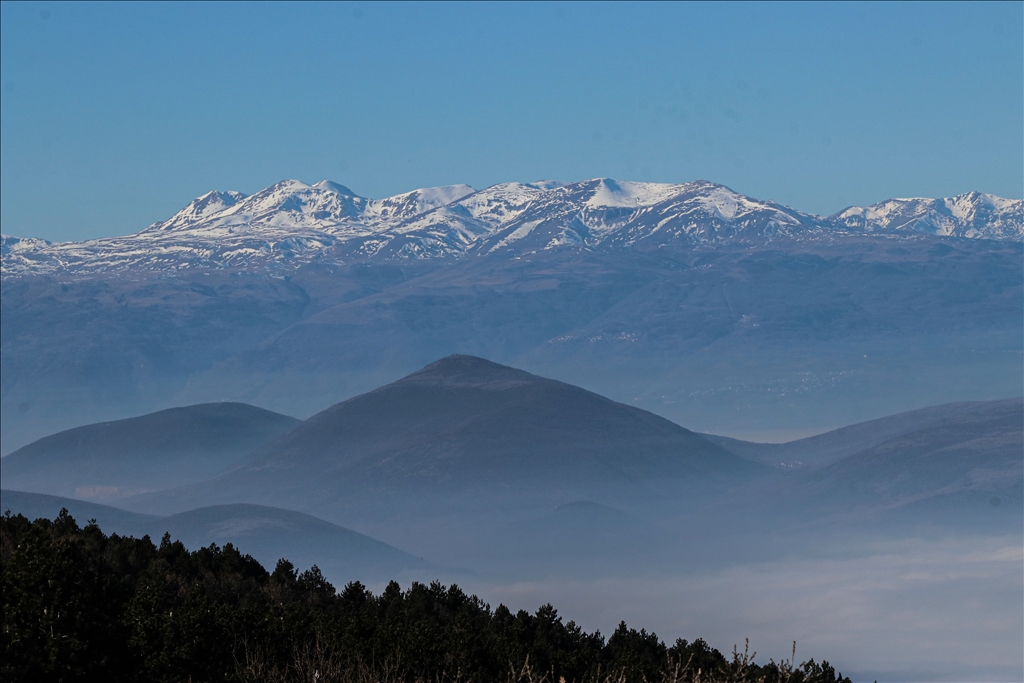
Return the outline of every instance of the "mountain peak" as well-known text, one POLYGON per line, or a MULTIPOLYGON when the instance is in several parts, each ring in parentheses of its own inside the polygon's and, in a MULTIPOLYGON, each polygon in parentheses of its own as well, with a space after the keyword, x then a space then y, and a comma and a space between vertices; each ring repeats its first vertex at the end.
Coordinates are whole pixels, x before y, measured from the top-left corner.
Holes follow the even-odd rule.
POLYGON ((371 200, 367 206, 364 215, 368 217, 403 220, 424 214, 462 199, 477 191, 470 186, 463 184, 456 185, 422 188, 379 200, 371 200))
POLYGON ((500 252, 512 258, 557 249, 610 251, 623 249, 662 254, 729 244, 758 244, 780 239, 803 241, 832 240, 874 233, 913 236, 923 233, 935 236, 1021 242, 1024 238, 1024 202, 974 191, 953 197, 892 199, 869 206, 851 207, 829 217, 807 214, 772 201, 757 199, 704 179, 672 184, 604 178, 565 183, 551 180, 499 183, 479 191, 463 184, 418 189, 383 199, 361 197, 345 186, 326 179, 311 185, 298 180, 283 180, 252 195, 217 190, 201 196, 167 220, 131 236, 55 244, 4 237, 2 275, 63 272, 110 271, 132 268, 177 272, 184 268, 263 268, 320 262, 340 264, 368 260, 379 262, 481 256, 500 252))
POLYGON ((1020 241, 1024 236, 1024 201, 1004 198, 989 194, 973 191, 952 197, 942 198, 895 198, 864 207, 850 207, 827 218, 834 225, 862 232, 915 232, 943 236, 1020 241))
POLYGON ((245 194, 235 191, 225 191, 213 190, 198 197, 166 221, 154 224, 151 228, 163 231, 186 228, 223 212, 247 198, 245 194))
POLYGON ((312 186, 313 188, 327 191, 344 196, 355 197, 359 196, 346 186, 340 184, 330 180, 325 179, 318 182, 312 186))
POLYGON ((454 387, 472 387, 494 389, 501 389, 536 381, 540 378, 523 371, 470 355, 454 354, 434 362, 400 380, 395 384, 412 384, 454 387))
POLYGON ((20 251, 29 251, 36 249, 52 246, 53 242, 37 238, 25 238, 4 234, 0 234, 0 252, 4 255, 20 251))
POLYGON ((531 480, 542 486, 562 487, 587 482, 644 478, 687 478, 709 474, 742 474, 753 471, 753 466, 682 427, 650 413, 611 400, 578 387, 468 355, 450 355, 398 381, 337 404, 313 416, 287 434, 255 453, 231 475, 252 482, 261 477, 299 476, 316 481, 315 489, 332 480, 349 490, 364 490, 367 485, 407 486, 418 482, 460 487, 469 482, 500 484, 531 480))
POLYGON ((619 181, 609 178, 600 178, 586 182, 594 184, 593 195, 584 203, 590 207, 636 207, 653 205, 678 194, 684 186, 675 184, 647 182, 619 181))

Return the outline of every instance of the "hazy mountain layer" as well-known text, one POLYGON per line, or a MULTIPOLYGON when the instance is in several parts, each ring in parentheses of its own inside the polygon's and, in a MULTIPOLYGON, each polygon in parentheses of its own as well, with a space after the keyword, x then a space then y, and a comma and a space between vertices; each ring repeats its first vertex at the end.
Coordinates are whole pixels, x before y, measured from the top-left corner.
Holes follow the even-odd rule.
POLYGON ((1024 484, 1024 399, 985 402, 974 410, 964 410, 921 428, 901 434, 828 465, 808 475, 812 491, 828 499, 838 510, 847 502, 858 504, 869 503, 889 509, 936 504, 947 498, 953 504, 981 503, 983 507, 999 508, 1005 501, 1012 514, 1019 518, 1024 484))
POLYGON ((914 534, 923 529, 951 529, 984 534, 1019 532, 1024 492, 1024 398, 1006 400, 945 405, 854 425, 812 438, 777 445, 753 444, 708 435, 708 440, 766 462, 780 456, 789 474, 724 495, 705 512, 739 528, 746 523, 753 534, 822 534, 838 526, 837 539, 870 537, 884 530, 888 534, 914 534), (810 463, 788 458, 805 457, 810 463))
POLYGON ((340 475, 347 479, 381 482, 389 486, 418 482, 529 482, 546 486, 566 478, 574 481, 688 477, 747 474, 757 469, 683 428, 651 413, 618 403, 584 390, 471 356, 448 356, 394 383, 332 407, 312 417, 288 434, 246 459, 231 476, 244 472, 307 469, 321 476, 340 475))
POLYGON ((1020 399, 1010 399, 984 402, 965 402, 939 405, 855 424, 814 436, 783 443, 757 443, 709 434, 700 434, 705 438, 744 458, 770 466, 787 469, 816 469, 910 433, 935 426, 959 424, 973 416, 1015 407, 1021 412, 1020 399))
POLYGON ((306 514, 260 505, 226 505, 201 508, 166 517, 133 513, 114 507, 67 498, 4 489, 0 495, 0 508, 34 519, 40 517, 54 519, 63 507, 81 524, 93 518, 105 532, 140 537, 147 534, 156 541, 166 532, 192 550, 215 543, 220 546, 231 543, 272 571, 278 559, 287 558, 302 570, 316 564, 336 581, 343 582, 354 580, 377 582, 406 577, 412 572, 422 579, 430 579, 441 570, 425 561, 365 535, 306 514))
POLYGON ((10 511, 14 514, 21 514, 30 519, 45 518, 54 520, 62 508, 66 508, 79 524, 83 525, 90 520, 95 520, 105 532, 124 535, 141 536, 149 532, 150 526, 160 520, 159 516, 132 512, 108 505, 95 503, 72 498, 14 490, 5 488, 0 491, 0 512, 10 511))
MULTIPOLYGON (((884 646, 909 628, 924 631, 960 659, 975 647, 1006 648, 1020 631, 1020 551, 1024 406, 1020 399, 936 407, 841 429, 816 438, 785 444, 808 463, 821 453, 817 468, 755 468, 756 476, 699 475, 688 478, 608 476, 607 464, 633 460, 637 452, 589 450, 605 428, 634 434, 633 445, 682 437, 690 447, 708 440, 659 419, 572 387, 476 359, 456 358, 439 362, 400 381, 334 407, 293 430, 234 471, 195 486, 119 501, 136 509, 184 511, 172 517, 152 518, 79 501, 3 491, 3 507, 48 504, 34 514, 52 515, 64 505, 78 517, 133 523, 155 536, 168 530, 191 545, 231 542, 270 565, 284 555, 304 566, 317 562, 332 581, 449 578, 517 609, 560 597, 571 617, 605 629, 608 604, 627 616, 642 613, 663 631, 696 621, 709 624, 711 636, 726 642, 751 628, 760 642, 771 643, 779 622, 803 644, 843 612, 842 637, 858 645, 851 652, 884 646), (529 447, 532 433, 588 447, 535 459, 497 442, 529 447), (986 636, 965 646, 960 629, 946 626, 949 609, 986 636), (305 515, 251 504, 257 502, 298 507, 305 515), (398 553, 396 546, 437 563, 430 566, 398 553), (347 529, 356 529, 392 546, 386 550, 347 529), (569 455, 576 466, 565 476, 558 457, 569 455), (530 472, 541 472, 556 485, 540 486, 530 472), (476 427, 495 433, 493 440, 477 439, 476 427), (599 477, 585 481, 588 465, 599 477)), ((670 473, 679 460, 668 457, 638 462, 670 473)), ((896 662, 907 647, 886 649, 896 662)), ((722 456, 714 447, 696 454, 722 456)))
POLYGON ((531 508, 533 496, 542 499, 596 490, 631 490, 645 482, 713 490, 763 473, 765 468, 742 459, 674 423, 637 408, 617 403, 585 390, 470 356, 451 356, 393 383, 349 400, 314 415, 286 435, 253 452, 232 469, 207 483, 130 499, 126 504, 143 509, 172 510, 225 501, 264 501, 278 506, 364 514, 371 508, 383 516, 407 513, 402 504, 434 506, 432 515, 452 501, 471 498, 485 505, 531 508))
POLYGON ((941 402, 990 399, 1018 393, 1024 345, 1021 202, 974 193, 941 200, 896 200, 823 219, 702 181, 675 185, 598 179, 574 183, 507 183, 476 192, 464 185, 420 190, 384 200, 368 200, 337 184, 286 181, 251 195, 211 192, 171 218, 132 236, 48 246, 40 241, 4 237, 0 380, 1 452, 11 451, 54 431, 185 404, 229 400, 305 417, 453 353, 477 354, 578 385, 703 430, 737 434, 784 430, 819 430, 941 402))
POLYGON ((158 490, 205 480, 238 461, 249 452, 295 427, 300 420, 241 403, 215 403, 169 409, 140 417, 79 427, 46 437, 21 448, 0 460, 5 486, 22 490, 96 500, 113 500, 147 491, 158 490))

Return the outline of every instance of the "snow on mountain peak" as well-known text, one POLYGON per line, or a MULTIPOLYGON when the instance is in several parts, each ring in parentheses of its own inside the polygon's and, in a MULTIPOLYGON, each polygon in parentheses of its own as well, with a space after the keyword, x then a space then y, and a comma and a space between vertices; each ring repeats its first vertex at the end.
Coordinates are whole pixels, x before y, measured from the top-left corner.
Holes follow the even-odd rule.
POLYGON ((607 177, 590 181, 596 183, 591 197, 586 201, 586 205, 593 208, 606 207, 633 207, 654 205, 679 193, 683 186, 672 184, 645 182, 616 181, 607 177))
POLYGON ((939 236, 1024 241, 1024 202, 976 192, 940 199, 917 198, 893 199, 866 207, 852 207, 827 218, 802 213, 776 203, 744 196, 724 186, 701 180, 678 184, 624 181, 602 178, 578 182, 543 181, 502 183, 477 191, 465 184, 421 189, 378 200, 361 197, 344 186, 325 179, 311 186, 298 180, 284 180, 249 196, 236 192, 207 192, 170 218, 133 235, 74 243, 57 243, 3 236, 3 274, 71 271, 178 270, 185 268, 261 268, 269 264, 296 264, 305 262, 445 258, 505 251, 519 254, 561 248, 604 250, 635 249, 646 251, 701 248, 732 242, 756 243, 778 239, 840 239, 852 233, 925 233, 939 236))
POLYGON ((27 252, 49 246, 52 246, 53 242, 37 238, 22 238, 4 234, 0 234, 0 252, 4 255, 20 252, 27 252))
POLYGON ((978 192, 970 192, 948 198, 896 198, 865 207, 850 207, 828 218, 833 224, 857 231, 870 232, 901 232, 908 231, 943 236, 1020 241, 1024 238, 1024 201, 1004 198, 978 192))
POLYGON ((416 216, 452 203, 475 192, 471 186, 463 184, 430 188, 422 188, 405 193, 379 200, 370 200, 364 212, 364 216, 385 219, 402 219, 416 216))
POLYGON ((330 181, 322 181, 312 186, 297 180, 285 180, 254 194, 225 213, 246 217, 248 223, 269 222, 281 228, 290 223, 298 227, 316 227, 321 228, 344 222, 360 215, 369 200, 354 194, 346 187, 330 181))
POLYGON ((549 180, 540 180, 527 183, 526 185, 533 188, 545 190, 556 189, 570 184, 570 182, 547 179, 549 180))
POLYGON ((358 197, 352 190, 345 186, 330 180, 324 179, 313 185, 312 187, 317 189, 326 191, 345 196, 358 197))
POLYGON ((505 249, 528 251, 566 246, 585 248, 644 248, 689 247, 718 243, 735 239, 752 239, 819 232, 823 229, 818 219, 775 204, 745 197, 724 186, 702 181, 674 184, 624 181, 600 178, 560 186, 548 191, 537 191, 533 201, 483 242, 479 248, 487 252, 505 249))
POLYGON ((207 193, 195 199, 188 205, 166 221, 150 226, 149 230, 172 230, 186 227, 220 213, 235 205, 246 198, 246 195, 236 191, 215 191, 207 193))

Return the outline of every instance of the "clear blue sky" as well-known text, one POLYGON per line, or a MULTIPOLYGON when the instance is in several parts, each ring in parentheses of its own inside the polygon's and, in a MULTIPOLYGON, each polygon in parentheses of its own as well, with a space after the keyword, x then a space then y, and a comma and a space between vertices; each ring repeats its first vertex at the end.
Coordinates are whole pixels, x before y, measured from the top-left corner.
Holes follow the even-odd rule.
POLYGON ((1024 53, 1022 4, 462 4, 76 4, 4 2, 0 19, 0 219, 4 233, 68 240, 132 232, 167 216, 211 188, 252 192, 283 178, 337 180, 365 196, 381 197, 424 186, 465 182, 478 187, 509 180, 613 178, 673 182, 702 178, 725 184, 738 191, 822 214, 895 196, 946 196, 975 189, 1013 197, 1024 195, 1024 53))

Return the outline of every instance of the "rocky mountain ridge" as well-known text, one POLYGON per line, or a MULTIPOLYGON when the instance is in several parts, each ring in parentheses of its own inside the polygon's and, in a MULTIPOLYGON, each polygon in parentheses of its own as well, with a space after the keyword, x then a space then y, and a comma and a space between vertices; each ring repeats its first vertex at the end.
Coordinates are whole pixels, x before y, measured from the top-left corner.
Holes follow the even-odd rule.
POLYGON ((62 243, 3 235, 3 276, 34 274, 85 274, 133 270, 178 272, 184 269, 277 269, 309 263, 383 262, 460 257, 506 251, 514 255, 567 247, 602 251, 712 248, 723 243, 762 243, 779 239, 830 239, 853 235, 927 235, 1003 241, 1024 241, 1024 202, 973 192, 950 198, 891 199, 868 207, 852 207, 825 218, 740 194, 722 185, 701 181, 676 184, 619 181, 605 178, 576 182, 503 183, 478 191, 466 184, 422 189, 378 200, 361 197, 345 186, 326 180, 312 185, 288 179, 251 195, 215 190, 196 199, 172 217, 132 235, 62 243))

